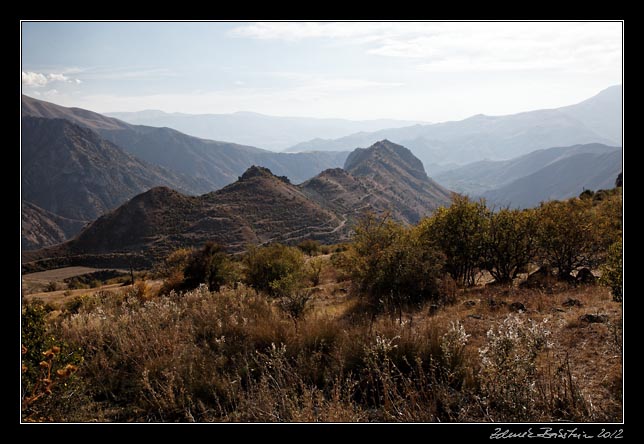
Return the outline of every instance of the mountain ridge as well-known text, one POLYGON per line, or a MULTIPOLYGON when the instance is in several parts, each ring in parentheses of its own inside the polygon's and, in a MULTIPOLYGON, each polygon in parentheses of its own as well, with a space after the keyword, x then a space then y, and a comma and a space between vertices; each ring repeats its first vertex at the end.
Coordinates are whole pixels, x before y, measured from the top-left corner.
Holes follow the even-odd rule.
MULTIPOLYGON (((25 262, 45 263, 49 259, 59 266, 62 257, 72 262, 74 257, 80 258, 112 256, 112 261, 122 261, 134 254, 147 261, 157 260, 179 247, 197 247, 209 240, 217 241, 232 252, 242 251, 248 243, 263 244, 272 242, 295 243, 308 238, 331 243, 348 240, 353 224, 367 210, 378 213, 388 213, 396 220, 410 224, 449 201, 449 192, 431 181, 426 175, 420 179, 416 177, 419 173, 408 166, 420 164, 408 158, 406 163, 400 160, 412 154, 403 147, 384 141, 361 153, 362 161, 348 163, 354 174, 339 168, 326 170, 314 178, 300 185, 293 185, 287 177, 275 175, 269 168, 251 165, 235 182, 215 191, 198 196, 187 196, 167 188, 157 187, 136 196, 118 208, 102 216, 73 239, 63 244, 23 255, 25 262), (335 200, 329 200, 321 188, 312 184, 334 175, 346 181, 341 195, 335 194, 335 200), (406 174, 405 180, 395 180, 395 175, 406 174)), ((124 266, 123 262, 111 265, 124 266)))

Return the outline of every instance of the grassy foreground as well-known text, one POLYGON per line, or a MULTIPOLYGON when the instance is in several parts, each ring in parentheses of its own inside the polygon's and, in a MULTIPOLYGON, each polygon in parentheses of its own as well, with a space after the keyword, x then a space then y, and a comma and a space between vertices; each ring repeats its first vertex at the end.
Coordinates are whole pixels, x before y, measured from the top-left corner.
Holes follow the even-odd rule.
POLYGON ((550 288, 530 289, 513 286, 480 286, 453 290, 452 301, 440 305, 428 303, 391 314, 367 314, 360 297, 349 294, 350 282, 323 256, 324 267, 304 314, 295 319, 275 301, 241 284, 211 292, 204 286, 192 291, 159 295, 153 286, 142 282, 117 289, 85 291, 85 295, 46 305, 33 298, 26 302, 23 317, 23 421, 129 421, 368 422, 420 422, 541 421, 616 422, 622 420, 622 303, 614 301, 608 288, 592 285, 559 284, 550 288))

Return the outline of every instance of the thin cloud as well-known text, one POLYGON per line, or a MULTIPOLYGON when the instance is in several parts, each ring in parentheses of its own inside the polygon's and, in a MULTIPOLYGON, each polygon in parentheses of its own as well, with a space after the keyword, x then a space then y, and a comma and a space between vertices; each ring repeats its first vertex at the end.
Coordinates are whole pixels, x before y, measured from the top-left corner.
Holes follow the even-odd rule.
POLYGON ((78 84, 82 83, 80 79, 72 79, 61 73, 52 73, 46 74, 28 71, 22 71, 22 85, 30 87, 42 87, 46 86, 51 83, 55 82, 72 83, 78 84))
POLYGON ((600 69, 608 70, 616 63, 621 64, 621 23, 617 22, 503 22, 499 23, 483 22, 474 23, 454 22, 381 22, 377 23, 367 22, 349 23, 339 22, 305 23, 262 22, 241 25, 230 30, 231 37, 296 41, 308 39, 320 39, 342 44, 363 45, 366 53, 375 56, 395 58, 419 59, 418 67, 424 71, 444 72, 457 71, 488 71, 538 69, 559 69, 576 72, 586 72, 600 69))

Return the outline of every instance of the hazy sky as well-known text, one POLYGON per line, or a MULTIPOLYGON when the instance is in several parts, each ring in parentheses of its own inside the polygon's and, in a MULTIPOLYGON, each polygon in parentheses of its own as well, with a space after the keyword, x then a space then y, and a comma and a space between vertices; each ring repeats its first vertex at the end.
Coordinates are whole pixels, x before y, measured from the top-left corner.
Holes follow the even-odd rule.
POLYGON ((499 115, 576 103, 622 81, 622 22, 614 22, 314 22, 200 22, 196 23, 116 22, 102 23, 80 22, 22 22, 22 93, 66 106, 76 106, 100 112, 158 109, 168 112, 201 113, 223 113, 252 111, 273 115, 350 118, 355 119, 394 118, 437 122, 460 119, 476 114, 499 115))

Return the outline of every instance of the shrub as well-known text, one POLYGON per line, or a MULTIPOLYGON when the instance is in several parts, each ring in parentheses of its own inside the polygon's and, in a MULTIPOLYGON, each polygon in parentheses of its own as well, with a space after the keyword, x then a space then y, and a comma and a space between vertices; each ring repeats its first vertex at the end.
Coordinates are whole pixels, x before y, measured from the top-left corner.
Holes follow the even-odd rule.
POLYGON ((490 407, 504 416, 509 415, 512 420, 528 419, 533 412, 525 407, 531 407, 536 389, 535 383, 537 371, 537 359, 539 352, 550 346, 548 342, 549 331, 544 323, 536 323, 531 320, 526 321, 515 315, 509 315, 495 328, 491 328, 487 333, 487 341, 484 347, 479 349, 481 361, 481 370, 479 375, 482 389, 490 407))
POLYGON ((51 281, 46 285, 45 290, 47 292, 51 292, 56 291, 60 289, 60 287, 58 283, 54 281, 51 281))
POLYGON ((484 201, 471 202, 467 196, 454 195, 452 204, 449 208, 441 207, 432 216, 421 221, 418 226, 419 233, 424 242, 435 244, 445 257, 445 269, 459 284, 469 286, 474 285, 477 271, 481 264, 483 253, 484 238, 489 218, 489 211, 486 207, 484 201))
POLYGON ((320 285, 321 274, 323 267, 323 262, 320 260, 315 260, 311 259, 307 264, 307 270, 309 278, 313 287, 320 285))
POLYGON ((610 288, 614 301, 619 302, 623 300, 622 288, 623 276, 623 267, 622 263, 623 259, 622 248, 622 243, 620 239, 609 248, 606 261, 601 268, 602 274, 600 280, 604 285, 610 288))
POLYGON ((233 268, 230 260, 221 246, 212 242, 207 242, 202 249, 192 253, 188 259, 183 272, 184 276, 183 287, 187 289, 192 289, 203 283, 206 284, 211 291, 217 291, 224 284, 231 282, 233 274, 233 268))
POLYGON ((537 241, 542 259, 548 265, 557 268, 559 279, 572 280, 572 271, 582 267, 593 267, 597 265, 601 248, 601 235, 598 222, 591 211, 592 203, 584 200, 572 199, 568 201, 552 201, 542 204, 537 210, 537 241))
POLYGON ((536 253, 536 220, 533 210, 517 210, 503 209, 496 213, 490 213, 489 220, 483 243, 483 260, 484 266, 498 283, 511 283, 518 273, 532 261, 536 253))
POLYGON ((384 218, 380 218, 370 215, 363 219, 357 227, 353 243, 346 258, 355 289, 361 295, 365 296, 370 307, 376 310, 399 309, 403 306, 428 300, 436 300, 440 298, 439 283, 442 267, 442 257, 431 244, 424 242, 415 231, 409 230, 384 218))
POLYGON ((23 305, 21 324, 22 371, 21 386, 22 412, 24 420, 59 420, 69 414, 74 408, 72 399, 76 396, 74 392, 75 384, 69 384, 65 382, 75 374, 83 360, 81 349, 70 346, 64 341, 55 337, 48 327, 46 316, 49 310, 41 301, 23 305))
POLYGON ((245 255, 243 261, 246 267, 246 282, 258 291, 262 291, 273 297, 285 296, 296 288, 301 286, 305 278, 303 274, 304 262, 302 254, 298 249, 275 243, 264 247, 250 246, 245 255))
POLYGON ((305 239, 297 245, 300 250, 309 256, 313 256, 319 252, 320 246, 319 242, 311 239, 305 239))

